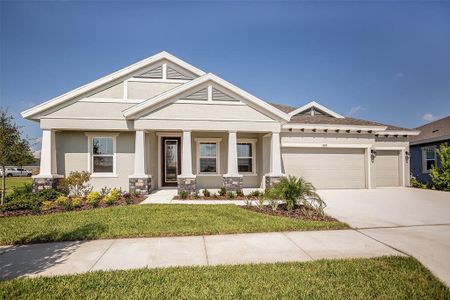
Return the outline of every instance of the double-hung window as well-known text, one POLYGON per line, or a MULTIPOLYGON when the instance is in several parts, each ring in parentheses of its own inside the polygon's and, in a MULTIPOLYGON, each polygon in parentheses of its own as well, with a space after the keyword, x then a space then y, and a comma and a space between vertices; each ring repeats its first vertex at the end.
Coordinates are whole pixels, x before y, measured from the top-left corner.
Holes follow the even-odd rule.
POLYGON ((425 147, 427 148, 422 148, 423 168, 423 173, 429 173, 430 170, 432 165, 436 166, 436 148, 434 147, 425 147))
POLYGON ((237 144, 238 167, 239 174, 240 173, 246 174, 254 174, 255 172, 255 141, 253 140, 239 140, 237 144))
POLYGON ((197 139, 197 153, 198 157, 197 162, 197 173, 202 174, 219 174, 219 150, 220 140, 218 139, 209 140, 203 139, 197 139))
POLYGON ((115 175, 116 171, 116 161, 115 157, 116 149, 116 135, 107 135, 103 136, 97 135, 89 135, 89 151, 90 155, 89 162, 89 171, 94 175, 102 176, 115 175))

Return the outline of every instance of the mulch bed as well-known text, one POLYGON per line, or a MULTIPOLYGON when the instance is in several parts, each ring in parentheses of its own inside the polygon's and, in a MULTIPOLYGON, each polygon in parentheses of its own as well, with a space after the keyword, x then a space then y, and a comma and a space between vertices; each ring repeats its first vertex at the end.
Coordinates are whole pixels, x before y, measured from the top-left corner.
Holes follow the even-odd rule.
POLYGON ((131 203, 127 203, 124 198, 118 199, 114 205, 108 205, 101 200, 95 208, 94 208, 83 201, 82 206, 78 208, 74 208, 70 210, 66 210, 63 206, 58 206, 48 210, 20 210, 4 211, 0 211, 0 217, 10 217, 21 216, 40 215, 44 215, 61 212, 74 211, 81 211, 88 210, 105 208, 117 206, 136 205, 143 201, 146 197, 139 196, 135 196, 130 199, 131 203))
POLYGON ((269 205, 265 205, 261 208, 257 206, 241 206, 241 208, 260 213, 268 214, 269 215, 287 217, 297 219, 317 221, 335 222, 339 220, 337 220, 331 217, 326 215, 322 216, 317 213, 313 210, 310 210, 312 214, 305 214, 300 206, 296 206, 292 211, 288 211, 285 204, 280 204, 275 212, 269 205))

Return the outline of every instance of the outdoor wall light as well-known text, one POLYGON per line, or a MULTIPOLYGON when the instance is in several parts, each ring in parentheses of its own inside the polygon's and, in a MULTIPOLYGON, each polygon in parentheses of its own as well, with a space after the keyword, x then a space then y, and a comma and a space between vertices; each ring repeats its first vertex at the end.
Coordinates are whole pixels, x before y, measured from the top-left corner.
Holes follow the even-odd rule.
POLYGON ((377 153, 376 150, 372 149, 371 150, 371 158, 372 164, 374 161, 377 153))
POLYGON ((406 162, 408 162, 410 157, 410 152, 409 151, 405 151, 405 158, 406 162))

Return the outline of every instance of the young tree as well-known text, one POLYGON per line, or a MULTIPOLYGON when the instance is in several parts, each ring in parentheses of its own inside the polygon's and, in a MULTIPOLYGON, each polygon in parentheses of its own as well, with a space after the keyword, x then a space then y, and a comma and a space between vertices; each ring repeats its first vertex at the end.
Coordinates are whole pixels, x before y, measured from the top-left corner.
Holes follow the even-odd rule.
POLYGON ((442 143, 437 151, 440 159, 441 167, 439 168, 433 165, 430 171, 430 174, 433 186, 438 190, 450 191, 450 147, 446 143, 442 143))
POLYGON ((12 116, 8 114, 7 110, 0 107, 0 166, 2 171, 1 200, 0 204, 4 205, 5 189, 5 180, 6 172, 5 167, 8 165, 17 165, 22 166, 33 161, 34 159, 27 139, 21 137, 21 132, 19 126, 15 124, 12 116))

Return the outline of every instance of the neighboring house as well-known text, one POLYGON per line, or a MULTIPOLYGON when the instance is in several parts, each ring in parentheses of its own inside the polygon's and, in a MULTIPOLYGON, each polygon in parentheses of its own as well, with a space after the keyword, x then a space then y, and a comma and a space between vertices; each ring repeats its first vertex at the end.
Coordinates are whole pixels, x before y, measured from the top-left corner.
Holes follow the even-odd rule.
POLYGON ((34 177, 34 188, 39 189, 55 186, 59 178, 66 176, 72 171, 88 171, 92 173, 91 182, 96 190, 106 186, 144 193, 152 189, 171 187, 189 191, 196 189, 225 187, 230 190, 267 187, 285 174, 301 176, 312 182, 317 188, 372 188, 382 186, 403 186, 409 184, 409 147, 408 136, 418 134, 418 131, 367 121, 344 117, 315 102, 296 108, 279 104, 270 104, 210 73, 206 73, 167 53, 162 52, 60 96, 22 112, 24 118, 38 122, 43 131, 40 174, 34 177))
POLYGON ((424 125, 415 129, 420 130, 420 134, 415 136, 410 136, 411 168, 411 172, 414 177, 420 181, 425 183, 429 181, 430 177, 429 173, 432 165, 439 167, 441 166, 440 159, 436 151, 441 143, 446 143, 450 146, 450 115, 444 118, 424 125))

